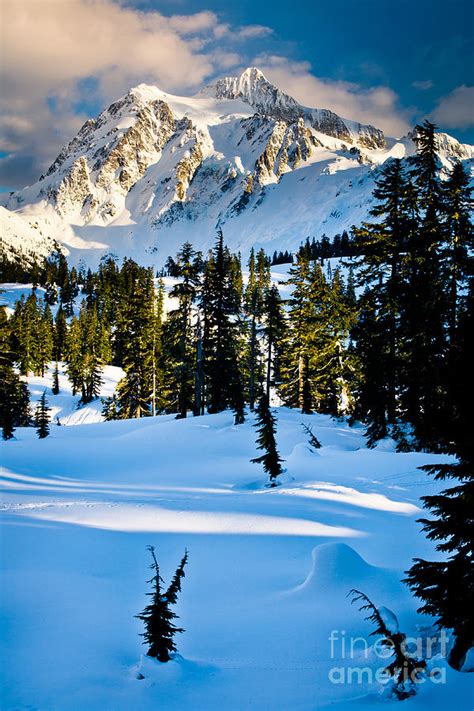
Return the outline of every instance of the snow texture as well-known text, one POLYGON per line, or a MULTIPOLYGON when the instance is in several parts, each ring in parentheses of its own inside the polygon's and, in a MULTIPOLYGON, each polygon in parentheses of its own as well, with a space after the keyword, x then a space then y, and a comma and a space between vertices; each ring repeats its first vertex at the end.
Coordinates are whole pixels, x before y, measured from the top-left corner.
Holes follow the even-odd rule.
MULTIPOLYGON (((335 684, 328 678, 334 666, 361 665, 373 670, 385 664, 369 650, 368 659, 343 659, 341 644, 336 642, 332 659, 329 638, 333 629, 340 637, 367 637, 373 629, 346 596, 351 588, 359 588, 398 618, 401 631, 414 636, 419 626, 430 629, 432 621, 416 614, 416 602, 400 580, 414 556, 433 556, 433 547, 419 531, 420 497, 441 487, 418 466, 448 460, 446 456, 418 453, 397 454, 390 439, 373 450, 365 449, 363 429, 322 415, 304 415, 286 408, 277 408, 279 446, 287 471, 279 488, 268 489, 260 468, 249 461, 256 454, 252 414, 243 426, 233 427, 232 412, 177 421, 170 415, 131 421, 98 422, 97 401, 80 414, 61 375, 61 394, 51 395, 51 373, 44 379, 30 378, 30 388, 35 399, 44 391, 64 426, 52 426, 49 438, 37 440, 34 429, 18 428, 15 439, 1 444, 2 478, 2 540, 1 707, 7 711, 222 711, 271 711, 387 708, 379 685, 375 682, 335 684), (154 544, 165 580, 169 578, 186 546, 191 556, 176 610, 186 631, 177 639, 179 655, 164 665, 144 656, 140 622, 133 617, 145 606, 150 559, 145 546, 154 544), (308 449, 300 423, 309 424, 323 446, 314 454, 308 449)), ((450 670, 442 658, 433 661, 446 673, 446 683, 425 682, 408 704, 412 710, 470 709, 472 694, 471 676, 450 670)), ((104 394, 111 392, 120 372, 107 367, 104 394)))

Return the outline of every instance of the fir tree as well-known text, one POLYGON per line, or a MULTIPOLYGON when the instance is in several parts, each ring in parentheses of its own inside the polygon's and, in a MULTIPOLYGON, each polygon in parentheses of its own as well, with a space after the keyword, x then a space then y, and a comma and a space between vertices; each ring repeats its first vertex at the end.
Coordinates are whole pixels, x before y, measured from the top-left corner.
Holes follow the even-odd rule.
POLYGON ((53 354, 56 361, 62 360, 65 352, 67 336, 67 319, 64 310, 61 305, 58 308, 55 319, 53 335, 53 341, 54 345, 53 354))
POLYGON ((0 309, 0 426, 2 430, 2 435, 5 440, 12 438, 16 426, 27 426, 29 422, 29 397, 26 383, 22 382, 14 368, 14 354, 11 347, 11 324, 6 313, 6 309, 3 305, 0 309))
POLYGON ((183 633, 183 629, 176 626, 173 621, 177 619, 177 614, 170 609, 170 605, 175 604, 177 600, 177 596, 181 589, 181 580, 184 575, 184 568, 189 558, 186 551, 167 591, 163 592, 163 580, 161 576, 153 545, 148 547, 152 557, 152 568, 154 575, 148 582, 152 584, 154 590, 146 595, 152 598, 150 604, 146 606, 142 613, 135 616, 145 623, 145 633, 142 635, 148 647, 147 655, 156 658, 161 662, 169 661, 172 653, 176 651, 174 636, 178 633, 183 633))
POLYGON ((53 318, 49 304, 45 304, 42 313, 41 310, 42 301, 38 304, 40 312, 38 322, 38 330, 36 334, 36 352, 37 370, 42 377, 44 377, 47 364, 51 361, 53 353, 53 318))
POLYGON ((367 434, 369 446, 373 446, 378 440, 384 438, 396 423, 398 414, 398 387, 403 350, 401 342, 400 320, 402 308, 403 287, 402 280, 402 255, 407 248, 415 227, 412 210, 412 189, 401 160, 395 158, 385 164, 376 180, 376 186, 373 194, 377 202, 369 214, 378 221, 365 223, 354 231, 358 252, 363 255, 357 262, 359 266, 359 282, 365 289, 361 302, 362 318, 357 329, 356 340, 362 368, 359 395, 364 400, 365 419, 368 425, 367 434))
POLYGON ((455 344, 455 340, 461 308, 469 279, 473 276, 473 265, 472 254, 474 247, 474 233, 471 219, 473 204, 471 194, 470 177, 460 162, 456 162, 447 180, 441 186, 441 195, 446 235, 446 241, 441 254, 444 277, 447 287, 445 293, 447 298, 448 326, 450 345, 455 344))
POLYGON ((282 355, 282 349, 287 326, 282 302, 277 285, 273 285, 265 290, 263 310, 264 314, 263 321, 263 332, 266 344, 266 397, 270 399, 271 386, 279 382, 281 375, 280 370, 282 355))
MULTIPOLYGON (((407 652, 405 640, 406 635, 397 629, 389 629, 380 611, 366 595, 358 590, 354 589, 349 593, 352 597, 352 603, 362 601, 361 611, 369 611, 366 619, 374 624, 375 628, 371 635, 381 635, 381 646, 392 652, 393 659, 384 670, 393 680, 393 694, 400 700, 405 700, 416 693, 415 686, 422 676, 426 668, 426 661, 417 659, 407 652)), ((391 613, 395 620, 397 618, 391 613)))
POLYGON ((46 395, 46 391, 44 391, 38 404, 35 413, 35 425, 39 439, 45 438, 49 435, 49 431, 50 415, 49 416, 50 409, 47 402, 46 395))
POLYGON ((177 254, 173 269, 175 276, 179 281, 175 284, 170 292, 170 297, 177 299, 178 303, 178 308, 170 312, 164 330, 164 341, 169 361, 172 366, 170 389, 177 391, 177 402, 178 418, 185 418, 189 410, 194 409, 195 347, 192 318, 193 314, 193 305, 196 300, 200 283, 200 274, 202 267, 201 253, 196 253, 191 244, 187 242, 177 254))
POLYGON ((116 328, 114 335, 115 353, 126 374, 124 378, 119 384, 117 392, 119 418, 128 418, 148 416, 152 414, 158 367, 156 342, 162 335, 157 333, 161 326, 161 314, 158 309, 157 299, 152 270, 141 268, 131 260, 125 260, 120 277, 121 285, 116 328))
POLYGON ((119 419, 118 414, 118 408, 117 397, 115 393, 113 395, 107 398, 102 399, 103 406, 102 411, 102 415, 105 421, 109 421, 119 419))
POLYGON ((283 381, 280 390, 284 403, 291 407, 298 407, 306 414, 310 414, 312 410, 310 359, 311 346, 313 310, 314 304, 310 297, 311 284, 309 259, 304 255, 300 253, 297 257, 296 263, 291 267, 289 283, 293 286, 292 296, 289 302, 289 327, 284 347, 281 369, 283 381))
POLYGON ((264 450, 264 454, 251 460, 254 463, 262 464, 265 473, 269 475, 270 485, 276 487, 276 480, 283 470, 281 466, 282 459, 280 457, 278 452, 275 438, 276 430, 276 418, 270 409, 269 402, 266 395, 262 395, 259 400, 256 410, 256 419, 255 426, 258 432, 257 442, 257 448, 264 450))
POLYGON ((59 371, 58 362, 56 361, 53 375, 53 379, 52 392, 54 395, 58 395, 60 391, 59 384, 59 371))
POLYGON ((449 480, 452 485, 438 494, 423 497, 424 506, 432 512, 433 519, 420 519, 428 538, 436 542, 437 549, 444 557, 439 561, 428 561, 416 559, 407 576, 406 580, 422 603, 419 611, 433 616, 439 628, 452 629, 455 639, 447 660, 456 669, 461 670, 469 648, 474 647, 474 536, 473 518, 474 504, 474 443, 472 435, 472 388, 466 387, 471 376, 474 353, 474 296, 472 283, 467 302, 460 316, 455 340, 457 346, 452 364, 453 372, 449 382, 449 399, 455 404, 453 418, 446 426, 450 441, 449 452, 457 457, 457 462, 425 466, 421 468, 441 481, 449 480))
POLYGON ((314 450, 321 448, 321 443, 313 432, 310 426, 309 426, 302 422, 302 427, 304 431, 308 437, 308 442, 311 448, 314 450))
POLYGON ((405 271, 406 275, 400 322, 404 356, 401 371, 401 384, 400 401, 402 417, 412 425, 417 449, 443 449, 444 426, 449 414, 448 401, 446 396, 447 342, 446 333, 447 308, 441 256, 442 246, 446 236, 442 218, 443 206, 438 170, 437 142, 434 125, 426 121, 423 126, 416 126, 415 138, 418 153, 412 159, 412 177, 416 191, 417 208, 419 213, 417 228, 409 241, 405 271))
POLYGON ((239 324, 237 318, 240 312, 242 281, 239 260, 231 254, 224 244, 222 231, 219 231, 215 247, 205 264, 200 303, 203 316, 203 340, 202 344, 205 376, 205 387, 208 411, 214 413, 222 411, 228 407, 238 409, 243 396, 236 390, 242 382, 239 360, 240 341, 239 324))

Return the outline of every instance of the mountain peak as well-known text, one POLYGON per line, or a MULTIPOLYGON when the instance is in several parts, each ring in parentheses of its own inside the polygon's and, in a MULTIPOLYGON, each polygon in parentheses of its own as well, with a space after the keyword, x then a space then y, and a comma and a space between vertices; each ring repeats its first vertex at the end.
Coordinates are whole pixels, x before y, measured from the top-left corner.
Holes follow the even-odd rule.
POLYGON ((248 77, 255 80, 262 79, 267 80, 263 73, 260 69, 254 66, 249 66, 241 73, 240 78, 248 77))

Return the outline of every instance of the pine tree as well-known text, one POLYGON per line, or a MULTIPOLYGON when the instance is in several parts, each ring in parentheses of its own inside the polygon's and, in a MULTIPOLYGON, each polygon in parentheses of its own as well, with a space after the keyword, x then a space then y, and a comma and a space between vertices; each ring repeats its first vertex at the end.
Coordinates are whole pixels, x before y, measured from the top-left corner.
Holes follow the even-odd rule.
POLYGON ((102 411, 102 415, 105 421, 109 421, 119 419, 118 414, 118 408, 117 397, 115 393, 112 396, 102 399, 103 406, 102 411))
POLYGON ((296 262, 289 271, 290 277, 288 283, 293 286, 292 296, 289 302, 289 313, 288 317, 289 327, 284 347, 281 368, 283 382, 280 387, 280 391, 285 404, 291 407, 299 407, 303 413, 308 414, 312 412, 311 374, 310 369, 311 340, 313 332, 313 303, 310 297, 311 285, 309 258, 299 253, 296 262))
POLYGON ((437 154, 437 142, 434 125, 426 121, 423 126, 416 126, 415 138, 418 153, 412 159, 412 177, 416 191, 417 208, 419 213, 418 224, 409 241, 405 270, 406 287, 403 295, 400 321, 404 355, 401 370, 401 387, 400 400, 402 417, 412 425, 416 447, 420 449, 443 449, 445 423, 449 415, 448 401, 446 397, 447 359, 448 342, 446 336, 447 307, 441 257, 442 248, 446 235, 442 217, 443 210, 441 189, 438 174, 439 160, 437 154))
POLYGON ((178 308, 170 312, 164 328, 164 335, 165 347, 171 368, 169 388, 177 393, 177 404, 178 418, 185 418, 189 410, 194 410, 195 381, 195 347, 193 327, 193 306, 196 300, 200 283, 200 274, 202 267, 202 258, 200 253, 196 253, 191 244, 187 241, 178 253, 174 262, 174 273, 178 281, 171 290, 169 296, 178 300, 178 308))
POLYGON ((52 358, 53 352, 53 319, 50 307, 47 303, 41 311, 42 302, 40 301, 38 305, 39 309, 38 328, 36 335, 36 352, 37 370, 42 377, 44 377, 46 368, 52 358))
POLYGON ((313 432, 310 426, 309 426, 302 422, 302 426, 304 431, 308 436, 308 442, 311 448, 314 450, 321 448, 321 443, 313 432))
POLYGON ((55 367, 53 375, 53 379, 52 392, 54 395, 58 395, 60 391, 59 382, 59 372, 58 363, 56 360, 55 365, 55 367))
POLYGON ((117 388, 118 413, 120 418, 132 418, 152 415, 158 366, 156 341, 162 336, 156 332, 161 328, 161 314, 158 309, 158 298, 155 288, 152 270, 140 268, 133 260, 125 260, 120 276, 121 285, 119 303, 117 309, 117 324, 114 334, 114 348, 117 359, 127 373, 117 388))
POLYGON ((13 347, 20 370, 21 375, 27 375, 31 373, 40 374, 41 370, 40 360, 38 351, 39 343, 39 339, 42 329, 41 325, 42 317, 42 313, 38 301, 35 290, 33 290, 26 300, 23 296, 16 304, 12 319, 13 347))
POLYGON ((239 388, 243 387, 239 359, 241 343, 240 325, 238 321, 241 303, 242 280, 239 259, 231 254, 224 244, 222 231, 219 231, 214 250, 210 253, 205 265, 200 300, 203 319, 203 337, 202 344, 205 379, 205 388, 208 411, 214 413, 222 411, 229 407, 237 411, 243 398, 239 388))
POLYGON ((270 485, 276 487, 276 480, 283 470, 281 466, 282 459, 280 457, 278 452, 275 438, 276 430, 276 418, 270 409, 268 400, 266 395, 262 395, 259 400, 256 410, 257 419, 255 425, 258 431, 257 444, 257 448, 265 451, 264 454, 251 460, 254 463, 261 463, 265 472, 269 475, 270 485))
POLYGON ((263 310, 264 315, 263 320, 263 332, 266 344, 266 396, 270 402, 271 387, 280 381, 280 368, 282 356, 282 349, 286 331, 286 321, 281 298, 277 286, 273 285, 265 290, 263 310))
POLYGON ((447 286, 446 290, 448 315, 448 328, 450 345, 454 345, 463 298, 469 280, 473 275, 473 265, 472 254, 474 247, 474 233, 471 219, 473 203, 471 195, 470 177, 461 163, 456 162, 447 180, 441 184, 441 195, 446 234, 446 241, 441 254, 444 273, 444 279, 447 286))
POLYGON ((459 316, 455 341, 457 345, 452 363, 453 372, 449 382, 449 397, 454 406, 452 421, 445 423, 450 441, 449 452, 457 457, 457 462, 425 466, 421 468, 442 481, 449 480, 453 484, 438 494, 423 497, 424 506, 432 512, 433 519, 420 519, 428 538, 437 542, 437 550, 445 556, 442 561, 427 561, 417 558, 408 572, 406 581, 423 603, 418 611, 434 616, 438 627, 453 630, 455 640, 450 652, 448 662, 456 669, 461 670, 467 653, 474 645, 474 530, 472 516, 474 509, 474 443, 472 435, 472 388, 466 387, 472 375, 472 364, 474 356, 474 286, 471 282, 467 302, 459 316))
POLYGON ((378 440, 385 437, 396 424, 399 412, 397 387, 399 383, 402 355, 400 320, 403 293, 402 272, 402 255, 408 247, 415 228, 412 207, 412 189, 401 160, 393 159, 384 164, 377 179, 373 196, 378 201, 369 214, 379 221, 363 223, 361 228, 353 229, 358 253, 364 255, 356 262, 359 266, 359 284, 366 287, 361 302, 362 317, 356 334, 362 379, 359 383, 359 394, 364 402, 365 417, 369 447, 373 446, 378 440))
POLYGON ((164 663, 171 659, 171 653, 176 652, 176 647, 173 636, 184 631, 173 623, 177 616, 169 607, 176 603, 178 593, 181 589, 181 580, 184 575, 184 568, 188 559, 188 555, 186 551, 167 591, 163 592, 163 581, 161 577, 158 563, 153 546, 148 546, 153 561, 151 567, 154 573, 153 577, 148 582, 152 584, 154 590, 147 594, 151 598, 151 603, 136 617, 145 623, 145 633, 142 635, 148 647, 147 655, 155 658, 164 663))
POLYGON ((61 361, 65 352, 67 336, 67 321, 65 313, 61 305, 60 304, 56 314, 53 335, 54 347, 53 354, 56 361, 61 361))
POLYGON ((5 440, 12 438, 16 426, 27 426, 29 422, 29 397, 26 383, 22 382, 14 368, 14 354, 11 347, 11 324, 6 313, 6 309, 3 305, 0 309, 0 426, 2 430, 2 435, 5 440))
POLYGON ((49 429, 50 417, 49 415, 50 409, 47 402, 46 395, 46 391, 44 391, 35 412, 35 425, 39 439, 46 438, 49 434, 49 429))
POLYGON ((81 325, 78 318, 74 316, 71 321, 67 334, 65 344, 65 350, 66 370, 72 386, 72 394, 75 395, 82 391, 84 380, 84 368, 82 342, 82 332, 81 325))
POLYGON ((368 615, 365 619, 373 623, 375 628, 371 635, 381 635, 381 646, 392 652, 393 659, 383 671, 392 678, 393 683, 392 690, 398 700, 405 700, 416 693, 415 686, 425 672, 427 662, 418 659, 408 652, 405 634, 399 631, 397 618, 392 614, 397 629, 389 629, 380 611, 366 595, 358 590, 352 589, 349 594, 352 598, 352 602, 363 602, 360 611, 368 611, 368 615))

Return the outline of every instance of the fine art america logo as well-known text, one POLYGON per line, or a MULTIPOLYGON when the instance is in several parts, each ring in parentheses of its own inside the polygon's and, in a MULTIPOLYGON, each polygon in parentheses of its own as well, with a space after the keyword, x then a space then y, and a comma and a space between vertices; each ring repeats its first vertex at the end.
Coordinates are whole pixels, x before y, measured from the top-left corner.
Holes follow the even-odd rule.
POLYGON ((329 681, 334 684, 371 684, 375 682, 384 685, 393 685, 394 681, 399 685, 409 688, 427 681, 437 684, 446 683, 446 668, 444 664, 437 665, 437 661, 447 657, 449 639, 444 631, 434 635, 421 635, 417 637, 405 637, 399 646, 403 655, 397 667, 397 658, 394 659, 394 647, 382 638, 370 643, 366 638, 347 635, 345 630, 333 629, 329 637, 330 657, 335 663, 330 669, 328 675, 329 681))

